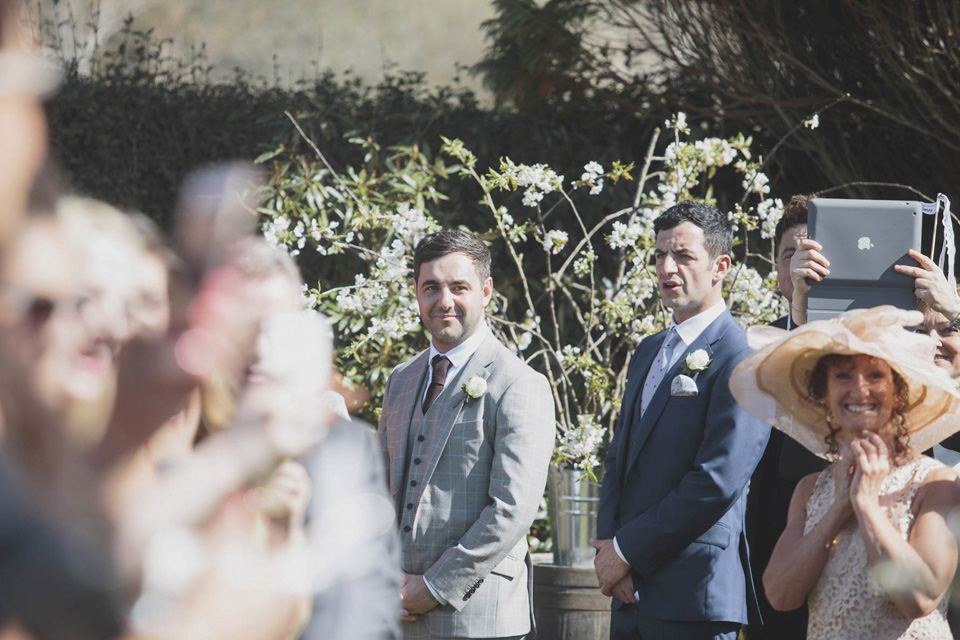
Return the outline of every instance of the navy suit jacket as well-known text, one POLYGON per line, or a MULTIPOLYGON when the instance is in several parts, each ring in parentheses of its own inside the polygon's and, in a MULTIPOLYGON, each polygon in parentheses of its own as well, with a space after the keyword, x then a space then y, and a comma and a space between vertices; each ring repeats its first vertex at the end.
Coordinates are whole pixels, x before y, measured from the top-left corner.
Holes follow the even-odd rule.
MULTIPOLYGON (((665 337, 665 331, 642 340, 632 358, 617 428, 606 458, 597 531, 600 539, 615 538, 630 566, 634 585, 639 594, 637 605, 645 616, 663 620, 757 622, 759 617, 743 528, 747 483, 764 450, 770 431, 769 426, 742 411, 727 386, 734 367, 750 353, 745 334, 726 310, 706 328, 665 376, 640 419, 640 389, 665 337), (712 359, 708 368, 696 376, 697 396, 671 396, 671 380, 680 373, 687 353, 703 348, 712 359)), ((614 610, 624 604, 614 599, 614 610)))

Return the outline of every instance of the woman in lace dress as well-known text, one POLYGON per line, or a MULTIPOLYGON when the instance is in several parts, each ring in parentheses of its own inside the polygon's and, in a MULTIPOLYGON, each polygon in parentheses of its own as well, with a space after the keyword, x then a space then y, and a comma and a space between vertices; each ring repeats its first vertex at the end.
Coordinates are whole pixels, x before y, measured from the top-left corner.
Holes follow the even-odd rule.
POLYGON ((833 460, 828 468, 803 479, 793 494, 786 527, 773 552, 763 578, 766 595, 775 609, 790 610, 809 603, 808 640, 924 638, 951 640, 944 597, 954 575, 958 554, 957 541, 946 525, 949 513, 960 505, 960 483, 954 470, 918 453, 956 430, 957 392, 949 377, 933 364, 935 346, 931 338, 902 329, 921 322, 921 314, 882 307, 874 310, 851 312, 831 321, 809 323, 792 334, 750 330, 751 344, 761 348, 737 368, 730 383, 737 398, 748 411, 768 420, 810 449, 833 460))

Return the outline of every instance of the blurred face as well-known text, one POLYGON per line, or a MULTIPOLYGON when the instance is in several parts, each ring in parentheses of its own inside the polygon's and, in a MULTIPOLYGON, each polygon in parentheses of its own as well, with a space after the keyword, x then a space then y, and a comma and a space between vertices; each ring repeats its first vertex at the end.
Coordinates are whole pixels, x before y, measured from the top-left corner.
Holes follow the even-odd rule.
POLYGON ((931 336, 937 344, 937 351, 935 357, 935 363, 948 372, 951 377, 956 378, 960 377, 960 332, 956 329, 949 329, 950 322, 943 315, 928 309, 924 313, 924 321, 921 327, 923 332, 931 336))
POLYGON ((251 293, 259 318, 260 332, 252 347, 245 373, 246 384, 256 384, 272 381, 271 367, 264 366, 275 346, 291 336, 279 336, 269 330, 264 321, 274 315, 302 311, 302 305, 299 284, 286 274, 279 272, 268 277, 257 279, 251 283, 251 293))
POLYGON ((793 284, 790 275, 790 262, 798 247, 801 240, 807 238, 807 224, 800 224, 787 228, 782 236, 777 259, 777 272, 779 289, 781 293, 787 300, 792 302, 793 290, 793 284))
POLYGON ((79 277, 81 294, 84 299, 80 316, 85 332, 84 338, 76 364, 79 382, 84 386, 86 399, 95 399, 103 393, 115 373, 116 360, 122 344, 132 336, 132 329, 128 312, 137 295, 137 266, 140 256, 137 250, 114 237, 102 234, 85 234, 78 246, 80 257, 79 277))
POLYGON ((730 257, 725 255, 711 258, 706 248, 702 229, 690 222, 684 222, 675 227, 658 232, 656 250, 656 271, 660 295, 664 305, 672 311, 676 322, 680 323, 711 307, 722 299, 721 283, 730 267, 730 257))
POLYGON ((463 253, 452 253, 421 265, 419 279, 414 281, 421 319, 431 336, 434 345, 440 353, 444 353, 457 346, 476 332, 483 321, 484 309, 492 297, 492 277, 481 281, 473 260, 463 253))
POLYGON ((128 314, 132 332, 139 335, 160 336, 166 334, 170 321, 169 280, 167 266, 160 256, 154 253, 144 252, 138 258, 133 266, 136 273, 132 300, 128 307, 128 314))
POLYGON ((77 384, 74 366, 82 336, 78 315, 78 302, 75 296, 76 284, 74 280, 75 266, 70 246, 65 242, 57 225, 52 221, 30 221, 10 246, 2 266, 0 277, 0 335, 5 344, 4 352, 18 360, 19 368, 30 378, 30 385, 41 401, 51 409, 59 410, 83 391, 77 384))
POLYGON ((841 429, 841 438, 848 441, 869 431, 878 433, 886 428, 891 419, 895 393, 892 369, 880 358, 859 354, 845 357, 827 369, 827 405, 834 419, 834 424, 841 429))

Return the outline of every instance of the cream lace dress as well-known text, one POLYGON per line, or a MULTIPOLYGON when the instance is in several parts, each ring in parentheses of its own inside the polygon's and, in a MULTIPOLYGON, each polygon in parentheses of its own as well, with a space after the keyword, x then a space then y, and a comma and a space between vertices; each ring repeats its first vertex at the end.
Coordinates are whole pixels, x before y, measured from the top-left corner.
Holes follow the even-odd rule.
MULTIPOLYGON (((945 618, 947 602, 945 597, 931 614, 911 621, 903 617, 880 589, 868 563, 859 527, 854 519, 852 524, 841 530, 820 577, 808 596, 809 615, 807 640, 892 640, 896 639, 951 640, 951 634, 945 618)), ((943 466, 940 462, 922 455, 891 471, 882 483, 879 498, 880 504, 890 521, 906 540, 914 519, 911 506, 920 485, 927 473, 943 466)), ((833 477, 828 469, 820 474, 808 502, 804 534, 808 533, 826 513, 834 499, 833 477)))

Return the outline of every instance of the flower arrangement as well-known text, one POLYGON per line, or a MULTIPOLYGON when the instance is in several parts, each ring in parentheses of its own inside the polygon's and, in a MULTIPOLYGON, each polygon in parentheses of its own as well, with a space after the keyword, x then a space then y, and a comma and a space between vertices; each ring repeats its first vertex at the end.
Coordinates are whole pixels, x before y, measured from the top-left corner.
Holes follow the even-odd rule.
MULTIPOLYGON (((735 229, 738 264, 725 283, 727 304, 743 325, 769 322, 786 311, 774 286, 772 232, 782 212, 781 200, 769 197, 771 188, 762 163, 753 159, 750 137, 691 139, 685 116, 677 113, 664 127, 671 139, 662 142, 659 128, 652 137, 642 166, 586 161, 579 180, 569 181, 545 164, 518 164, 506 157, 497 166, 483 170, 462 141, 444 138, 441 158, 429 159, 420 150, 398 149, 387 164, 335 173, 317 148, 322 167, 301 172, 286 172, 273 181, 263 205, 265 236, 293 253, 314 249, 321 257, 366 266, 348 285, 310 287, 305 293, 308 305, 319 307, 337 323, 338 339, 347 345, 339 354, 338 365, 347 380, 369 387, 376 407, 389 369, 418 351, 423 339, 410 279, 413 246, 426 234, 441 227, 429 212, 444 198, 438 187, 444 179, 459 176, 474 182, 482 193, 475 229, 502 259, 494 266, 496 293, 487 320, 500 339, 550 380, 556 406, 558 438, 555 461, 594 473, 619 412, 630 356, 641 340, 669 324, 669 317, 656 296, 656 278, 651 260, 655 242, 653 221, 665 208, 690 197, 714 203, 712 182, 720 172, 740 176, 744 191, 728 213, 735 229), (601 191, 609 197, 622 188, 624 205, 615 211, 582 214, 601 191)), ((692 372, 710 365, 698 357, 687 364, 692 372)), ((376 158, 379 150, 372 141, 362 141, 376 158)), ((478 397, 464 384, 465 400, 478 397)))

